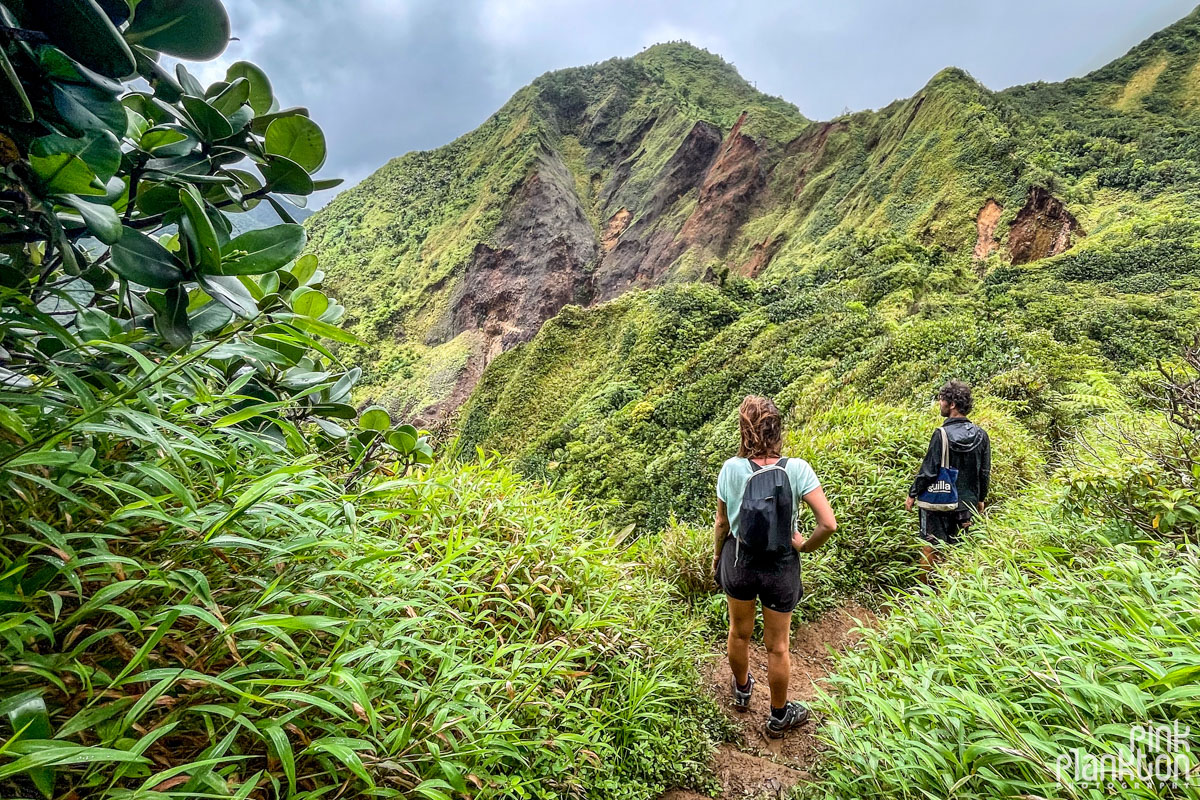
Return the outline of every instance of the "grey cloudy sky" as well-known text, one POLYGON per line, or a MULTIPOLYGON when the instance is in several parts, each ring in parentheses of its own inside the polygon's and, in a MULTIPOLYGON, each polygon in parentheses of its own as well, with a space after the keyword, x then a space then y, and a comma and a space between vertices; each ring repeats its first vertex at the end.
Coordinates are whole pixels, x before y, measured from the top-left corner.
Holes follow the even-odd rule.
POLYGON ((990 88, 1086 74, 1190 11, 1195 0, 1015 0, 999 3, 974 0, 689 0, 227 0, 236 40, 218 61, 195 66, 207 81, 221 77, 228 62, 246 58, 266 68, 283 105, 307 105, 329 138, 329 160, 321 175, 357 182, 392 157, 415 149, 435 148, 479 125, 518 89, 545 71, 632 55, 654 42, 683 39, 722 55, 761 90, 784 97, 813 119, 826 119, 849 109, 877 108, 914 93, 943 66, 961 66, 990 88))

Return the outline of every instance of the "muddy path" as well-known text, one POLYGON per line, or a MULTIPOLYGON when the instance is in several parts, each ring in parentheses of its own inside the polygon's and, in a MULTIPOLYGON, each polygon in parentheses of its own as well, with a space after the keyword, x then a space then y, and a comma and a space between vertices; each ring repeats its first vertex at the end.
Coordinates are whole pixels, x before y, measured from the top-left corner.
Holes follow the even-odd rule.
MULTIPOLYGON (((724 655, 724 642, 719 642, 719 650, 702 669, 704 689, 718 704, 739 733, 734 741, 721 744, 714 755, 712 765, 720 784, 719 800, 742 800, 783 796, 791 787, 807 778, 820 755, 821 746, 814 734, 821 721, 815 717, 799 730, 791 732, 779 741, 765 736, 764 725, 770 710, 767 682, 767 654, 760 641, 752 643, 750 655, 751 671, 758 681, 747 713, 736 712, 731 706, 729 670, 724 655)), ((815 696, 817 684, 829 676, 832 665, 831 651, 841 651, 858 641, 857 627, 874 625, 875 617, 869 610, 854 605, 832 611, 812 622, 801 624, 793 633, 790 650, 791 660, 790 697, 809 705, 815 696)), ((673 790, 663 795, 659 800, 700 800, 706 796, 684 790, 673 790)))

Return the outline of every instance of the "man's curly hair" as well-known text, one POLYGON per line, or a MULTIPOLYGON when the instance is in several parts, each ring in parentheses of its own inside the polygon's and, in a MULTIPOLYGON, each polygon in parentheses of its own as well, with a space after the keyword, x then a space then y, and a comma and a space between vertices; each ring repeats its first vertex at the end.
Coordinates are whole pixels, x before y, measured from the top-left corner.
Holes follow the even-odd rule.
POLYGON ((961 381, 953 380, 946 383, 940 390, 938 394, 938 399, 947 401, 957 409, 963 415, 969 415, 973 407, 973 400, 971 386, 961 381))

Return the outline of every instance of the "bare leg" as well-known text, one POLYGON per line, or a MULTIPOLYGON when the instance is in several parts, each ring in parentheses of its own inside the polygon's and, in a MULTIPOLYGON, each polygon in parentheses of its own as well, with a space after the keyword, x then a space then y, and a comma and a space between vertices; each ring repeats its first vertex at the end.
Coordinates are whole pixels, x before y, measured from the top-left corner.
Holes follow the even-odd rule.
POLYGON ((754 627, 756 608, 756 600, 746 601, 727 597, 730 617, 730 626, 727 643, 727 652, 730 669, 739 686, 744 686, 748 679, 748 650, 754 627))
POLYGON ((922 570, 921 581, 927 584, 931 582, 933 573, 937 559, 937 555, 934 549, 931 545, 927 544, 923 546, 920 564, 922 570))
POLYGON ((779 708, 786 704, 788 695, 788 686, 790 675, 790 640, 791 612, 783 613, 764 608, 764 641, 768 655, 768 681, 770 689, 772 707, 779 708))

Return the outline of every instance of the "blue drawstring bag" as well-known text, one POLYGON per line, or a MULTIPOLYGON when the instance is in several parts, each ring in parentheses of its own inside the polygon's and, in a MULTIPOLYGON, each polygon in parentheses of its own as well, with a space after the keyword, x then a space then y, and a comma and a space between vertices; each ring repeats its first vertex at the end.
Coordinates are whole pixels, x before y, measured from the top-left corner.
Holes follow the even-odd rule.
POLYGON ((959 507, 959 496, 956 484, 959 470, 949 467, 949 448, 948 437, 944 427, 939 427, 943 447, 940 468, 937 478, 917 498, 916 505, 920 508, 933 511, 956 511, 959 507))

